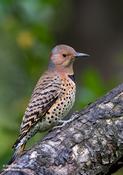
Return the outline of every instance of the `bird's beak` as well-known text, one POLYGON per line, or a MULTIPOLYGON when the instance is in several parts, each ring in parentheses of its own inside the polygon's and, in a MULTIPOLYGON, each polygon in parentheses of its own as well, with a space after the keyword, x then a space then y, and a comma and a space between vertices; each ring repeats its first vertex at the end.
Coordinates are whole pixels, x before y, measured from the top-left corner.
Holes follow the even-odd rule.
POLYGON ((75 58, 76 56, 76 58, 79 57, 87 57, 91 55, 83 53, 76 52, 75 58))

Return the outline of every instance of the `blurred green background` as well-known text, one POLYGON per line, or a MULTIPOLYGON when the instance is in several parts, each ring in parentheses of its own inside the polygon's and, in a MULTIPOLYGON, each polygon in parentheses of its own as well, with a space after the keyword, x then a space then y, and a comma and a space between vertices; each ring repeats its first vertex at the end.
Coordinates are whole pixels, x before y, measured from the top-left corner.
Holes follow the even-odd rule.
MULTIPOLYGON (((75 63, 76 80, 78 85, 77 94, 77 99, 73 111, 79 110, 84 106, 98 98, 114 87, 122 82, 123 72, 123 5, 123 1, 105 0, 94 0, 92 1, 86 0, 22 0, 0 0, 0 167, 9 160, 11 153, 11 147, 16 139, 18 134, 21 120, 33 88, 40 75, 46 68, 48 63, 48 59, 51 48, 60 43, 71 45, 73 47, 78 51, 87 53, 91 55, 90 59, 80 60, 75 63)), ((118 174, 123 174, 123 170, 122 172, 118 174)))

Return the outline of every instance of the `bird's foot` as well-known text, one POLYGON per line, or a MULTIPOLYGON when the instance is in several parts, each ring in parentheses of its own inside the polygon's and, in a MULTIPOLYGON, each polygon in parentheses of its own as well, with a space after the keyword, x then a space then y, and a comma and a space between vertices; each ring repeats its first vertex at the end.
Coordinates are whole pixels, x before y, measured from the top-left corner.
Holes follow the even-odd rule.
POLYGON ((68 119, 70 120, 59 120, 58 123, 59 124, 61 125, 55 126, 54 125, 53 129, 56 129, 64 127, 64 126, 74 120, 73 119, 73 118, 68 119))

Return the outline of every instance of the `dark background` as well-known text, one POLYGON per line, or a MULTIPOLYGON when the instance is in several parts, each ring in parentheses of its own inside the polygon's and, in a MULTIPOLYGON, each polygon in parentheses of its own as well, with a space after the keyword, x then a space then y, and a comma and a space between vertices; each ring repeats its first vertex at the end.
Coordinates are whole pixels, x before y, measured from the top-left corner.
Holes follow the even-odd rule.
MULTIPOLYGON (((0 167, 9 160, 11 153, 11 147, 17 137, 21 120, 33 88, 40 75, 47 67, 50 50, 57 44, 67 44, 72 46, 78 51, 87 53, 91 55, 88 59, 80 59, 75 64, 75 70, 77 85, 77 96, 73 111, 79 110, 84 106, 103 95, 118 84, 122 83, 123 71, 123 1, 107 0, 47 0, 0 0, 0 167)), ((37 137, 40 138, 41 134, 37 137)), ((34 144, 35 137, 33 141, 34 144)))

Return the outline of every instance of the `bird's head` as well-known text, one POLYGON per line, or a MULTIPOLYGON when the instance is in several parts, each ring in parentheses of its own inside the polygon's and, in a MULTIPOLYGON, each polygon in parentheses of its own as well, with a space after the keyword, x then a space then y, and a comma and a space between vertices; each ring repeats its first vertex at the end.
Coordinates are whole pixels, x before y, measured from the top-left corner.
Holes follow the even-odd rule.
POLYGON ((50 58, 50 62, 49 67, 59 69, 63 69, 65 72, 65 70, 68 71, 70 70, 71 72, 73 69, 73 63, 77 57, 84 57, 89 56, 88 54, 76 52, 73 48, 67 45, 61 44, 62 45, 58 45, 53 48, 51 54, 50 58))

